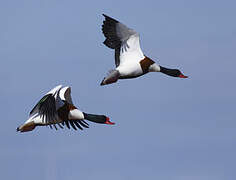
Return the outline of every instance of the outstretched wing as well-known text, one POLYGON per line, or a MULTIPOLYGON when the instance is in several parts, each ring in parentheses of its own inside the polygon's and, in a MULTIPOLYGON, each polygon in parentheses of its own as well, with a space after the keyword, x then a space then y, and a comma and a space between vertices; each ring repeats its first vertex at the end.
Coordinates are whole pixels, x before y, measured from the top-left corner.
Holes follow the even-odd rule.
POLYGON ((139 36, 139 34, 135 31, 134 30, 129 28, 123 24, 116 20, 108 16, 103 14, 104 18, 105 16, 105 21, 103 21, 102 29, 103 33, 106 38, 104 42, 103 43, 108 47, 112 49, 115 49, 115 61, 116 67, 119 66, 122 61, 131 60, 135 60, 139 61, 139 60, 144 58, 144 56, 140 47, 139 36))
POLYGON ((39 116, 42 117, 43 121, 46 123, 48 123, 56 121, 57 117, 55 96, 54 98, 53 94, 47 94, 37 103, 30 113, 30 117, 31 116, 37 113, 38 113, 39 116))
MULTIPOLYGON (((58 96, 58 94, 62 86, 60 85, 50 91, 42 98, 41 99, 34 107, 31 111, 30 113, 30 117, 31 117, 37 114, 42 118, 43 122, 48 124, 56 122, 58 118, 57 113, 57 107, 56 109, 57 104, 56 100, 58 96)), ((60 103, 63 103, 63 101, 60 101, 60 103)))
POLYGON ((50 95, 54 95, 55 98, 57 94, 60 89, 61 89, 62 85, 59 85, 49 91, 46 95, 42 98, 41 99, 34 107, 31 111, 30 114, 30 116, 32 116, 39 112, 40 103, 41 105, 45 100, 46 102, 46 100, 49 96, 50 95))

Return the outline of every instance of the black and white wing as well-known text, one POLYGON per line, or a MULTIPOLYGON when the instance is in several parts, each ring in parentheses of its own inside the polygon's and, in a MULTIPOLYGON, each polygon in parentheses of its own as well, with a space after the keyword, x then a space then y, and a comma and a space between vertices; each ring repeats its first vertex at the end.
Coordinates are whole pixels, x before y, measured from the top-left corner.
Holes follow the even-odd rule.
POLYGON ((71 96, 71 88, 69 87, 63 87, 63 89, 61 85, 56 87, 47 93, 35 106, 30 113, 30 117, 34 118, 39 116, 40 117, 40 121, 39 123, 43 125, 49 125, 51 129, 53 126, 56 130, 57 128, 56 124, 57 125, 62 129, 65 124, 70 130, 70 125, 73 129, 77 130, 77 128, 82 129, 80 130, 84 129, 81 127, 87 128, 90 126, 83 120, 69 120, 68 118, 68 114, 70 110, 70 107, 74 108, 71 96))
MULTIPOLYGON (((59 92, 62 86, 61 85, 56 87, 50 91, 42 98, 41 99, 34 107, 31 111, 30 113, 30 117, 36 115, 36 114, 41 117, 43 125, 44 124, 53 124, 58 122, 58 118, 56 104, 56 100, 59 92)), ((63 103, 62 101, 61 103, 63 103)))
POLYGON ((144 56, 140 46, 139 34, 135 31, 134 30, 129 28, 123 24, 116 20, 108 16, 103 14, 104 18, 105 16, 105 21, 103 21, 102 29, 103 33, 106 38, 104 42, 103 43, 108 47, 112 49, 115 49, 115 61, 116 67, 119 66, 122 61, 131 60, 139 61, 139 60, 144 58, 144 56))
POLYGON ((67 102, 69 104, 73 105, 72 99, 71 96, 71 87, 67 87, 69 86, 65 87, 64 87, 60 89, 59 94, 60 99, 67 102))

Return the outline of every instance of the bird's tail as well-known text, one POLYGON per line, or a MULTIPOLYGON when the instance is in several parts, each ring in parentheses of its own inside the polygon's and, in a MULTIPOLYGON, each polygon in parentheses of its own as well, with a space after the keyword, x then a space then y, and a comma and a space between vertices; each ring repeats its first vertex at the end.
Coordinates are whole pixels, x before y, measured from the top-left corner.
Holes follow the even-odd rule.
POLYGON ((102 81, 100 85, 102 86, 105 85, 109 84, 114 83, 119 79, 120 75, 119 71, 115 70, 111 70, 110 72, 109 70, 109 73, 102 81))

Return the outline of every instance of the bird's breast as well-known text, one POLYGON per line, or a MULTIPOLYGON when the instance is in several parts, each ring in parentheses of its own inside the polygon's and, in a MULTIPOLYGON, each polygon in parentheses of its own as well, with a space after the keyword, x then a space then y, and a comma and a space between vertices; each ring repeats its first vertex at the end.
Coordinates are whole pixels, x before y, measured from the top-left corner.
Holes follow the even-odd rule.
POLYGON ((156 63, 154 61, 147 57, 144 58, 144 59, 139 62, 142 69, 143 73, 145 73, 149 72, 149 68, 152 64, 156 63))

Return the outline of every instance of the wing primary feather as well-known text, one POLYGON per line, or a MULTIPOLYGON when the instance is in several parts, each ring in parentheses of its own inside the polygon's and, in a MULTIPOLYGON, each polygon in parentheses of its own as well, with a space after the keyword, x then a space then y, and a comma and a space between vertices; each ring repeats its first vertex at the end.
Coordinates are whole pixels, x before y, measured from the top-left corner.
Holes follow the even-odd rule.
POLYGON ((83 122, 79 120, 78 123, 84 127, 87 128, 89 128, 89 126, 83 122))
POLYGON ((115 49, 115 64, 117 68, 120 64, 120 46, 116 48, 115 49))
POLYGON ((42 118, 42 122, 45 123, 46 123, 45 120, 45 119, 44 115, 40 115, 40 118, 42 118))
POLYGON ((90 125, 86 122, 87 121, 82 120, 79 120, 82 122, 88 126, 90 125))
POLYGON ((68 120, 66 120, 65 123, 68 129, 70 129, 70 126, 68 120))
POLYGON ((57 115, 56 107, 56 103, 55 98, 53 94, 48 94, 41 98, 41 99, 35 106, 31 111, 30 114, 31 115, 38 113, 40 117, 41 119, 42 117, 42 122, 46 124, 55 124, 56 122, 56 113, 57 115))
POLYGON ((73 121, 69 121, 69 122, 74 130, 77 130, 76 126, 74 125, 73 121))
POLYGON ((33 108, 30 113, 30 116, 36 109, 37 108, 38 108, 40 104, 46 100, 51 94, 46 94, 48 95, 43 96, 40 100, 33 108))
POLYGON ((105 18, 104 22, 103 20, 102 31, 106 39, 105 40, 103 43, 108 47, 112 49, 115 49, 115 64, 117 68, 120 64, 120 49, 122 42, 121 38, 118 36, 117 31, 117 24, 119 24, 119 21, 116 20, 104 14, 103 15, 105 18))
POLYGON ((52 129, 51 123, 50 125, 49 123, 49 127, 52 129))
POLYGON ((54 123, 53 125, 56 130, 58 130, 58 129, 54 123))
POLYGON ((75 125, 81 130, 83 130, 83 129, 76 120, 75 122, 74 120, 75 125))
POLYGON ((109 19, 116 22, 116 23, 120 22, 104 14, 101 14, 107 19, 109 19))
POLYGON ((63 127, 59 122, 58 125, 61 129, 65 129, 63 127))

